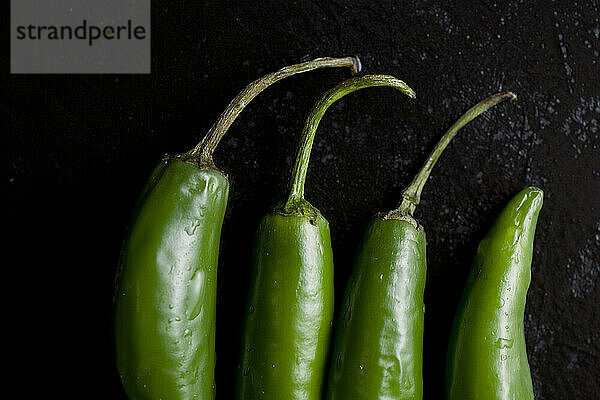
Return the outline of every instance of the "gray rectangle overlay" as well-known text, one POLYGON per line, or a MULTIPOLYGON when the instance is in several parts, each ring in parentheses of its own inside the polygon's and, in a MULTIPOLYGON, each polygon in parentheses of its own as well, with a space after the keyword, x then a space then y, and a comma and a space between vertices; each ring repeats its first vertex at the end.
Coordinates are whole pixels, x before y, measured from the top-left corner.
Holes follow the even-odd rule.
POLYGON ((151 11, 151 0, 11 0, 11 73, 33 74, 38 73, 130 73, 144 74, 150 73, 151 63, 151 37, 150 33, 151 11))

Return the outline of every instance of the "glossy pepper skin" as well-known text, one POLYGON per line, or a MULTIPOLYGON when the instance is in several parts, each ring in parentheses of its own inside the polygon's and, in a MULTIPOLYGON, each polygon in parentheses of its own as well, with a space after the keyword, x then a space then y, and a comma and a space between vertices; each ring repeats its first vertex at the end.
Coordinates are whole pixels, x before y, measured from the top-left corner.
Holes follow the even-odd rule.
POLYGON ((259 226, 254 247, 252 287, 247 313, 243 348, 245 352, 242 368, 242 377, 240 387, 240 397, 246 399, 319 399, 322 388, 322 378, 327 357, 334 301, 333 278, 333 260, 328 222, 319 214, 314 217, 273 213, 264 217, 259 226))
POLYGON ((238 368, 237 400, 317 400, 322 399, 333 316, 334 295, 332 250, 328 223, 318 210, 304 199, 304 185, 311 149, 318 123, 329 106, 345 95, 359 89, 374 86, 390 86, 412 97, 414 93, 405 83, 392 77, 383 75, 367 75, 345 81, 324 94, 311 111, 304 128, 300 147, 292 173, 289 197, 262 220, 255 241, 250 292, 245 318, 240 361, 238 368))
POLYGON ((377 216, 372 219, 358 251, 352 276, 346 290, 338 324, 330 378, 328 400, 357 399, 421 399, 423 394, 422 371, 422 349, 424 326, 424 295, 426 268, 426 242, 424 229, 412 221, 377 216))
POLYGON ((534 236, 538 217, 543 201, 543 193, 539 188, 528 187, 512 198, 497 218, 489 231, 478 247, 454 321, 448 351, 446 393, 449 400, 467 399, 480 400, 529 400, 534 398, 524 334, 524 313, 527 293, 530 283, 534 236))
POLYGON ((115 324, 118 368, 125 389, 131 399, 213 399, 215 390, 214 371, 216 359, 214 351, 215 342, 216 284, 220 233, 227 202, 229 183, 222 173, 198 167, 177 159, 169 159, 160 164, 154 172, 135 209, 131 226, 123 248, 119 286, 115 300, 115 324))
POLYGON ((480 102, 461 116, 441 138, 413 180, 403 191, 402 200, 396 209, 373 218, 362 241, 343 300, 338 321, 328 384, 327 400, 352 400, 420 400, 423 396, 422 362, 423 357, 424 309, 424 294, 426 274, 426 241, 424 229, 412 215, 420 200, 421 193, 433 167, 444 150, 460 129, 483 112, 502 101, 516 98, 513 93, 507 92, 494 95, 480 102))
POLYGON ((270 85, 291 75, 325 67, 358 67, 356 58, 322 58, 286 67, 252 82, 231 102, 201 142, 189 152, 165 159, 153 172, 137 204, 123 245, 115 293, 114 310, 115 343, 117 367, 125 390, 130 400, 210 400, 215 398, 214 370, 216 357, 215 351, 216 285, 220 234, 227 202, 229 184, 226 175, 215 167, 212 157, 215 148, 235 119, 253 98, 270 85))

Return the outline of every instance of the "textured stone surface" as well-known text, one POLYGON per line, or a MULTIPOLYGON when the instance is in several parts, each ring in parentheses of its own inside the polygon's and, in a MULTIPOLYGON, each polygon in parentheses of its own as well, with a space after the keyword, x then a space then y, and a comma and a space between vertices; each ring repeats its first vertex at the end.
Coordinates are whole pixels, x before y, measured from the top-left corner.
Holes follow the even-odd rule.
MULTIPOLYGON (((346 97, 328 111, 317 134, 306 187, 307 197, 330 220, 339 299, 349 274, 356 247, 372 214, 394 207, 401 192, 442 133, 466 109, 488 95, 501 90, 514 90, 519 100, 498 106, 466 127, 447 150, 433 172, 415 216, 424 224, 428 239, 428 281, 426 289, 425 399, 442 399, 445 355, 450 326, 476 246, 501 208, 513 194, 529 184, 539 186, 546 194, 536 236, 532 281, 524 320, 536 399, 598 398, 600 369, 600 83, 600 24, 598 2, 525 2, 470 6, 434 1, 349 5, 342 1, 289 3, 286 7, 269 1, 232 5, 209 2, 153 3, 152 35, 153 73, 149 76, 10 76, 10 102, 2 108, 12 129, 6 138, 5 221, 1 228, 9 238, 6 246, 21 258, 9 269, 25 274, 13 285, 21 293, 25 279, 40 321, 27 326, 33 310, 18 310, 8 324, 23 323, 17 339, 33 344, 34 352, 17 354, 24 363, 33 360, 43 392, 67 398, 124 399, 113 360, 110 322, 113 278, 128 216, 147 176, 163 154, 183 152, 195 144, 235 94, 256 77, 291 63, 322 56, 360 55, 364 73, 388 73, 404 80, 418 93, 416 102, 385 88, 364 90, 346 97)), ((232 396, 240 339, 241 319, 248 285, 250 249, 259 218, 283 196, 304 118, 319 95, 350 74, 339 69, 313 72, 283 81, 256 98, 236 121, 215 154, 216 164, 231 176, 231 195, 224 228, 219 275, 217 393, 222 400, 232 396)))

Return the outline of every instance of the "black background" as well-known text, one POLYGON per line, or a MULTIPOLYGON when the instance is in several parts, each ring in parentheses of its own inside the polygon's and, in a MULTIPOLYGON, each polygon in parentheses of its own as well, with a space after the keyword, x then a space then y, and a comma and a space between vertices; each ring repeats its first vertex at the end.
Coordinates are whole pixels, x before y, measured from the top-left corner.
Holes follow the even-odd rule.
MULTIPOLYGON (((519 96, 516 102, 504 103, 472 122, 451 144, 435 168, 416 214, 428 234, 428 267, 424 375, 426 400, 443 398, 444 359, 450 326, 476 246, 505 202, 520 189, 533 184, 545 190, 545 201, 539 221, 524 325, 536 399, 600 399, 600 289, 597 278, 600 273, 600 83, 600 27, 598 2, 525 2, 518 4, 425 1, 352 4, 341 1, 289 3, 283 6, 276 2, 152 2, 152 75, 11 75, 7 102, 2 113, 8 116, 9 135, 5 137, 4 218, 2 229, 10 256, 3 281, 9 294, 3 326, 15 334, 7 350, 17 352, 11 371, 26 380, 20 386, 26 399, 34 391, 61 398, 124 399, 113 357, 111 322, 112 287, 121 243, 132 207, 150 172, 163 155, 186 151, 200 139, 231 99, 250 81, 286 65, 318 57, 358 55, 363 63, 363 73, 389 73, 407 82, 418 93, 416 102, 387 88, 367 89, 345 97, 327 112, 317 133, 306 188, 307 197, 330 221, 336 266, 335 278, 338 301, 348 276, 356 247, 372 214, 394 207, 401 192, 444 130, 471 105, 497 91, 512 90, 519 96)), ((249 278, 249 253, 258 221, 284 194, 301 129, 311 104, 326 90, 350 76, 346 69, 327 69, 296 76, 276 84, 254 100, 236 121, 215 154, 216 164, 230 175, 231 191, 222 238, 219 276, 217 330, 217 393, 221 399, 231 398, 240 337, 241 320, 249 278)))

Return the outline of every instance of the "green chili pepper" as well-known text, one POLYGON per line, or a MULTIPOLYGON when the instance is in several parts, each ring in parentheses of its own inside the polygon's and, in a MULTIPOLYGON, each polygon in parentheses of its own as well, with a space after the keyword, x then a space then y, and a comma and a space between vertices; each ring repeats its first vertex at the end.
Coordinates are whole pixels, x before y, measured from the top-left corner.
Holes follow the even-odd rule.
POLYGON ((359 248, 353 271, 346 289, 337 326, 327 396, 329 400, 422 399, 423 390, 422 373, 422 349, 424 325, 424 293, 426 273, 426 242, 424 229, 413 216, 423 188, 433 167, 448 144, 461 128, 484 111, 504 100, 515 98, 514 94, 508 92, 491 96, 470 109, 445 133, 409 186, 403 191, 401 204, 392 211, 375 216, 371 221, 359 248))
POLYGON ((531 267, 534 237, 538 217, 543 201, 543 193, 539 188, 528 187, 512 198, 497 218, 484 239, 479 244, 454 321, 448 350, 446 391, 448 399, 499 400, 529 400, 534 398, 524 334, 524 313, 527 293, 531 278, 531 267))
POLYGON ((116 358, 118 370, 125 390, 130 399, 213 399, 215 395, 214 372, 216 358, 215 344, 216 284, 220 233, 227 202, 229 185, 226 175, 215 167, 212 157, 214 150, 229 127, 248 103, 265 88, 283 78, 322 67, 358 67, 358 60, 353 58, 323 58, 287 67, 258 79, 246 87, 229 105, 199 144, 192 151, 173 157, 166 157, 152 174, 135 208, 122 250, 114 302, 116 358))
POLYGON ((248 400, 281 399, 290 400, 315 400, 321 398, 333 313, 334 290, 333 283, 333 265, 329 226, 327 221, 317 209, 304 199, 304 184, 312 145, 318 124, 328 107, 338 99, 356 90, 373 86, 390 86, 412 97, 414 93, 405 83, 392 77, 383 75, 357 77, 343 82, 326 93, 311 110, 303 131, 301 143, 292 173, 289 198, 262 219, 256 235, 253 258, 253 272, 249 300, 245 318, 241 360, 238 370, 237 398, 248 400))

